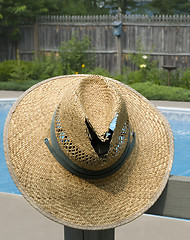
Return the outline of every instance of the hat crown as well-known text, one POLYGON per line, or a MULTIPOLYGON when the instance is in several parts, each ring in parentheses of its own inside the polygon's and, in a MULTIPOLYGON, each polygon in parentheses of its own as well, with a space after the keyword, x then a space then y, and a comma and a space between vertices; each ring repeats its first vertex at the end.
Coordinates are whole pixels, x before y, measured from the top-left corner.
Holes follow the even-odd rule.
POLYGON ((82 113, 85 118, 88 121, 100 140, 104 142, 106 139, 106 133, 109 131, 110 125, 113 120, 120 111, 121 105, 121 100, 120 96, 116 93, 115 89, 110 86, 106 83, 104 79, 98 76, 94 76, 81 81, 81 82, 76 92, 77 100, 81 107, 82 113))
POLYGON ((115 87, 108 82, 107 82, 105 78, 98 76, 90 76, 83 79, 77 84, 66 89, 65 93, 56 111, 55 125, 55 129, 57 140, 62 150, 67 156, 72 161, 80 167, 90 170, 100 170, 111 166, 120 158, 127 144, 129 129, 129 125, 126 107, 121 96, 115 87), (115 122, 115 129, 110 127, 114 120, 115 122))

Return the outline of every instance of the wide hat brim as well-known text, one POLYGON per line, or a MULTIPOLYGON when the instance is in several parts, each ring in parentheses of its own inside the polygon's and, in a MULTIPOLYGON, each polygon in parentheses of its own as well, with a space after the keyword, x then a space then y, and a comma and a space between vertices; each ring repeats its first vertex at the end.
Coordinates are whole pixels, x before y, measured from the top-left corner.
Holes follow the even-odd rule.
POLYGON ((152 206, 161 194, 167 182, 172 166, 174 152, 172 131, 168 122, 162 113, 156 108, 148 100, 131 88, 117 81, 110 78, 106 78, 120 91, 125 101, 131 126, 136 135, 136 140, 135 147, 123 166, 115 173, 108 177, 94 180, 80 178, 72 174, 62 167, 51 154, 44 142, 45 138, 50 135, 50 126, 52 118, 56 108, 63 96, 65 85, 72 84, 89 75, 69 75, 49 79, 37 84, 25 92, 16 102, 11 109, 6 120, 4 131, 4 148, 6 161, 11 175, 18 189, 30 204, 45 216, 61 224, 76 228, 92 230, 113 228, 129 222, 133 220, 142 214, 152 206))

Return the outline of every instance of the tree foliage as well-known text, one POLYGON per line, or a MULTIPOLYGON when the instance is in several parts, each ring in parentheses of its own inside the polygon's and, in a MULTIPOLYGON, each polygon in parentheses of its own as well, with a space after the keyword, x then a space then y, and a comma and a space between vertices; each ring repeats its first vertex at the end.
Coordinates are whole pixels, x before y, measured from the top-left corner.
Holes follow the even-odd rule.
POLYGON ((165 14, 169 15, 180 14, 189 14, 190 12, 190 1, 186 0, 152 0, 148 5, 155 15, 156 14, 165 14))
POLYGON ((104 0, 106 1, 102 1, 104 2, 104 6, 109 8, 111 11, 109 12, 116 13, 118 12, 118 9, 121 9, 121 13, 124 14, 126 14, 127 11, 130 11, 136 7, 136 3, 135 0, 104 0))
POLYGON ((12 0, 0 0, 0 20, 1 18, 0 25, 0 34, 7 35, 11 39, 15 41, 18 40, 19 36, 19 32, 18 25, 32 23, 35 21, 35 17, 38 15, 45 14, 49 11, 48 10, 45 6, 45 0, 30 1, 28 0, 16 0, 18 1, 12 0))
POLYGON ((109 12, 103 8, 100 8, 95 0, 37 0, 33 1, 29 0, 0 0, 0 34, 7 35, 11 40, 17 41, 19 37, 19 30, 18 26, 22 24, 30 24, 34 23, 37 16, 42 15, 76 15, 99 14, 103 14, 109 12))

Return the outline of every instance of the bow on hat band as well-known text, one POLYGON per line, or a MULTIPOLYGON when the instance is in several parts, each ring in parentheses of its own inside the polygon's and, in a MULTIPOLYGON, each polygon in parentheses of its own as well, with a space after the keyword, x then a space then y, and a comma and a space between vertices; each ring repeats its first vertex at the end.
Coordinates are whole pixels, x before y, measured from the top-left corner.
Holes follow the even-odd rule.
POLYGON ((119 159, 112 165, 109 167, 99 170, 95 170, 97 171, 86 169, 84 168, 79 166, 69 159, 66 154, 62 151, 61 147, 60 147, 56 137, 55 130, 54 125, 55 127, 55 119, 56 111, 51 122, 51 145, 47 137, 45 140, 45 143, 51 153, 61 165, 71 173, 77 176, 82 178, 93 179, 103 178, 111 175, 121 168, 130 154, 134 147, 135 143, 135 133, 130 131, 130 127, 129 130, 128 137, 128 141, 123 153, 119 159), (131 135, 133 139, 131 140, 131 135))

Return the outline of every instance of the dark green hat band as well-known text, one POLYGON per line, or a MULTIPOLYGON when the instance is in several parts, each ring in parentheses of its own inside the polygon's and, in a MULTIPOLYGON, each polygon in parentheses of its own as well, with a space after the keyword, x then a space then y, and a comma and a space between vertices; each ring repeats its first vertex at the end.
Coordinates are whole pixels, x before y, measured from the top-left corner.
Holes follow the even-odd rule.
POLYGON ((129 130, 128 137, 128 141, 125 149, 121 157, 114 164, 107 168, 100 170, 95 171, 86 169, 79 166, 69 159, 60 147, 56 137, 55 130, 55 113, 54 115, 51 124, 51 145, 47 137, 45 140, 45 143, 52 154, 61 165, 70 172, 75 175, 82 178, 93 179, 103 178, 111 175, 121 168, 122 164, 123 165, 133 149, 135 144, 135 133, 130 131, 130 128, 129 130), (132 141, 130 140, 131 136, 133 137, 132 141))

